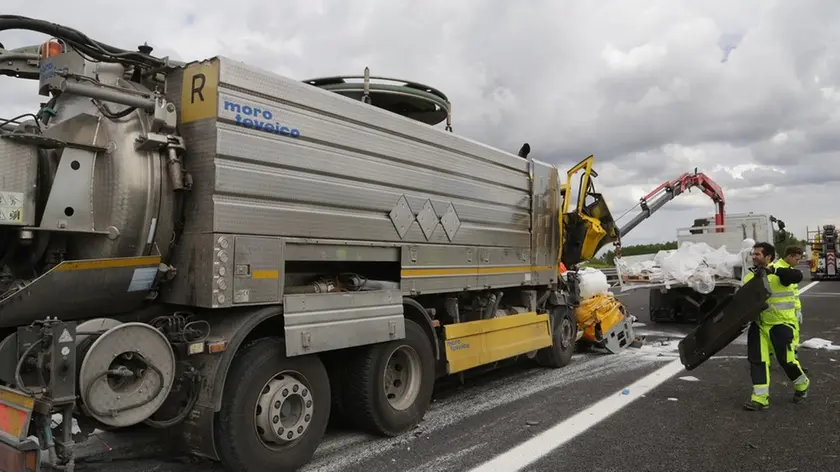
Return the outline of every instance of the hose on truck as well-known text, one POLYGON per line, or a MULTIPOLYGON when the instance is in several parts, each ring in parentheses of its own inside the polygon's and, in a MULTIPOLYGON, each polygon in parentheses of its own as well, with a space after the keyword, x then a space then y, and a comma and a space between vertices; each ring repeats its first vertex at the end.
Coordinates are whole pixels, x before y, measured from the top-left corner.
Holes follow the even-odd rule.
MULTIPOLYGON (((209 330, 209 323, 203 320, 189 321, 181 312, 174 315, 157 317, 150 322, 152 326, 169 336, 175 336, 180 340, 187 343, 190 338, 204 340, 209 334, 191 326, 206 323, 209 330), (168 332, 163 328, 167 327, 173 330, 168 332)), ((187 367, 183 375, 189 382, 186 403, 182 409, 172 418, 161 420, 145 419, 143 424, 156 429, 164 429, 176 426, 185 420, 192 411, 199 400, 202 377, 193 367, 187 367)), ((160 381, 155 392, 144 400, 129 406, 107 412, 98 411, 89 405, 85 405, 91 412, 98 416, 111 416, 126 410, 142 406, 154 400, 163 389, 164 379, 163 373, 155 366, 149 363, 142 357, 137 357, 141 362, 156 373, 160 381)), ((87 388, 83 399, 89 398, 92 387, 104 376, 111 374, 124 376, 133 375, 129 370, 119 368, 105 371, 96 376, 87 388)), ((78 335, 100 336, 108 330, 101 331, 78 331, 78 335)))
POLYGON ((194 370, 184 374, 192 379, 189 385, 188 398, 187 403, 178 414, 172 418, 165 420, 160 420, 146 419, 143 423, 148 426, 158 429, 166 429, 177 425, 184 421, 194 408, 198 401, 201 383, 201 376, 194 370))
MULTIPOLYGON (((177 425, 184 421, 198 402, 201 377, 196 372, 192 371, 184 375, 190 378, 187 403, 174 417, 164 420, 154 420, 149 418, 142 423, 156 429, 166 429, 177 425)), ((160 380, 155 392, 144 399, 128 406, 123 407, 105 412, 96 409, 90 405, 85 405, 92 413, 98 416, 114 416, 123 411, 142 406, 154 400, 160 393, 163 389, 164 377, 162 373, 157 367, 150 363, 144 362, 146 366, 154 371, 158 376, 160 380)), ((125 376, 134 375, 124 369, 119 368, 102 372, 88 385, 84 398, 89 398, 92 388, 98 380, 108 375, 118 375, 125 376)))
POLYGON ((0 15, 0 31, 16 29, 27 30, 38 32, 55 37, 67 43, 80 53, 90 57, 95 61, 104 62, 117 62, 141 66, 154 67, 165 67, 165 61, 141 52, 124 50, 110 45, 93 40, 83 33, 75 29, 54 23, 16 15, 0 15))
MULTIPOLYGON (((101 411, 86 402, 85 406, 95 415, 100 417, 111 416, 116 416, 117 414, 130 409, 139 407, 149 403, 155 399, 160 394, 163 389, 165 378, 163 374, 158 367, 153 364, 147 362, 140 357, 144 365, 154 371, 158 376, 160 380, 154 392, 145 399, 123 407, 112 409, 108 411, 101 411)), ((134 375, 134 373, 123 367, 104 371, 97 375, 89 384, 85 390, 83 398, 85 400, 89 399, 93 388, 99 380, 108 375, 113 375, 125 377, 129 377, 134 375)))
POLYGON ((42 338, 34 342, 26 349, 18 360, 15 371, 15 380, 17 388, 27 394, 33 395, 39 392, 33 390, 26 386, 22 378, 22 371, 25 361, 34 351, 38 347, 44 343, 44 339, 42 338))

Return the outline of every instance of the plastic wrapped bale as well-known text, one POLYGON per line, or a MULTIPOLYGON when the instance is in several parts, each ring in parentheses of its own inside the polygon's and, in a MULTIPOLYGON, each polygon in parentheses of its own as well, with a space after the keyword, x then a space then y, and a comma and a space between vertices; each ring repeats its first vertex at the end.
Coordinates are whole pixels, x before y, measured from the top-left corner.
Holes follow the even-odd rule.
POLYGON ((602 335, 624 320, 626 316, 626 310, 622 303, 609 292, 595 294, 594 296, 582 300, 576 311, 576 320, 583 333, 582 338, 595 343, 602 341, 602 335))
POLYGON ((703 242, 697 243, 685 242, 677 250, 661 251, 656 255, 655 261, 660 265, 665 281, 672 280, 679 283, 683 283, 698 292, 704 294, 710 293, 714 290, 717 277, 728 279, 738 278, 740 271, 735 269, 742 266, 742 253, 730 253, 724 245, 716 249, 703 242))
POLYGON ((608 293, 610 287, 605 274, 599 270, 591 268, 584 268, 578 272, 579 278, 580 297, 583 301, 599 294, 608 293))

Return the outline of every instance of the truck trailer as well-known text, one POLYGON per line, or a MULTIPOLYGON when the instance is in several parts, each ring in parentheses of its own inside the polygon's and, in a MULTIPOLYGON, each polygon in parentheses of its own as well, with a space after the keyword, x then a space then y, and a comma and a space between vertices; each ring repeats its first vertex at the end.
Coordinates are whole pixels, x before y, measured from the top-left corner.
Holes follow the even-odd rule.
POLYGON ((571 269, 619 237, 609 208, 594 186, 593 155, 563 174, 553 165, 529 157, 528 143, 516 155, 453 134, 449 98, 424 84, 369 76, 295 80, 221 56, 185 64, 154 56, 146 44, 131 52, 99 42, 72 28, 26 17, 1 15, 0 30, 29 29, 52 37, 42 44, 0 51, 0 74, 33 81, 46 101, 36 113, 0 121, 0 242, 0 417, 0 471, 40 471, 45 461, 64 470, 73 470, 74 418, 84 434, 139 426, 175 430, 185 452, 219 461, 229 471, 294 470, 311 460, 331 417, 345 418, 357 427, 379 435, 396 436, 418 424, 429 406, 435 379, 524 355, 545 367, 560 368, 570 363, 576 338, 574 271, 560 278, 559 264, 571 269), (572 180, 579 178, 579 192, 572 194, 572 180))

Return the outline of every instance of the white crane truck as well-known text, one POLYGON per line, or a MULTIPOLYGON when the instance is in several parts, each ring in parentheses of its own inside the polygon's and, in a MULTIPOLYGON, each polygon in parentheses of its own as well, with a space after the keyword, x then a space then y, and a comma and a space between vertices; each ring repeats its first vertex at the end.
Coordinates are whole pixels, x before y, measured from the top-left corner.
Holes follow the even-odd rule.
MULTIPOLYGON (((718 277, 714 282, 714 288, 708 293, 702 293, 684 283, 665 280, 654 280, 629 274, 631 268, 654 260, 657 254, 648 254, 620 257, 616 257, 616 268, 618 273, 620 290, 624 292, 634 290, 649 290, 649 317, 652 322, 673 321, 701 322, 704 315, 715 312, 721 304, 728 303, 732 296, 743 284, 743 271, 752 264, 749 253, 742 253, 741 265, 735 268, 731 277, 718 277)), ((676 236, 678 247, 686 243, 704 243, 714 249, 726 248, 729 253, 739 253, 744 240, 749 238, 759 242, 777 243, 786 239, 785 224, 770 214, 727 214, 724 221, 722 207, 715 218, 697 219, 691 227, 678 228, 676 236), (778 228, 778 235, 774 235, 776 224, 778 228)))
POLYGON ((74 468, 72 418, 84 432, 135 426, 177 429, 185 451, 221 462, 227 471, 293 470, 310 461, 332 416, 344 416, 360 429, 395 436, 418 424, 428 408, 436 378, 523 355, 554 369, 570 363, 576 337, 573 288, 559 277, 559 263, 572 268, 618 237, 610 212, 593 185, 592 155, 562 177, 555 166, 529 158, 526 144, 517 156, 452 134, 449 101, 443 93, 419 83, 337 77, 300 82, 223 57, 184 64, 152 56, 148 45, 131 52, 98 42, 71 28, 20 16, 0 15, 0 31, 27 28, 53 37, 37 46, 0 50, 0 74, 36 81, 39 94, 49 98, 37 113, 0 122, 0 471, 39 471, 43 460, 66 471, 74 468), (571 178, 581 174, 578 196, 571 195, 571 178), (64 418, 57 427, 51 424, 53 414, 64 418))

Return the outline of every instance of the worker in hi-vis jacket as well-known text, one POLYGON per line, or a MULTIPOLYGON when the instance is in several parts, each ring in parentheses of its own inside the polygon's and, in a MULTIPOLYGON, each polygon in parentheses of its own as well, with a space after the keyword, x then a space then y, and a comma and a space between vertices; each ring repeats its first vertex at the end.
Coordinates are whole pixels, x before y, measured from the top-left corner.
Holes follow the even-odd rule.
MULTIPOLYGON (((755 266, 765 268, 770 288, 772 293, 767 301, 768 308, 761 312, 757 319, 751 322, 748 331, 748 357, 753 388, 752 395, 743 407, 749 410, 761 410, 769 407, 770 357, 772 351, 785 372, 794 385, 794 402, 799 403, 806 398, 810 382, 799 362, 794 348, 799 338, 799 322, 797 317, 798 295, 791 286, 801 281, 803 277, 801 271, 788 267, 783 267, 778 263, 772 263, 776 255, 774 246, 764 241, 753 245, 752 259, 755 266)), ((752 270, 744 277, 744 283, 748 282, 756 275, 752 270)))
MULTIPOLYGON (((794 246, 791 246, 785 249, 785 254, 783 259, 778 259, 772 263, 775 267, 792 268, 796 268, 804 257, 802 248, 794 246)), ((801 305, 801 300, 799 294, 799 288, 798 284, 791 284, 790 288, 792 288, 796 298, 795 302, 796 306, 797 323, 799 328, 797 331, 797 337, 794 341, 794 350, 797 354, 798 358, 798 349, 800 340, 798 335, 801 333, 801 328, 803 321, 801 305)), ((808 373, 808 369, 802 367, 806 374, 808 373)))

